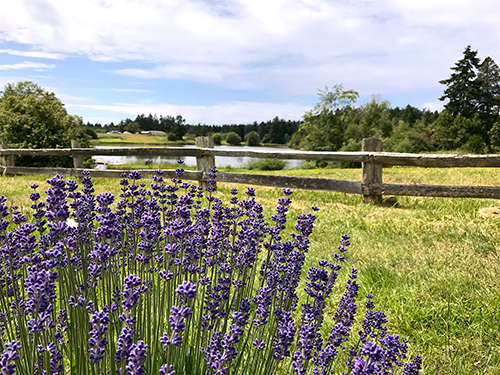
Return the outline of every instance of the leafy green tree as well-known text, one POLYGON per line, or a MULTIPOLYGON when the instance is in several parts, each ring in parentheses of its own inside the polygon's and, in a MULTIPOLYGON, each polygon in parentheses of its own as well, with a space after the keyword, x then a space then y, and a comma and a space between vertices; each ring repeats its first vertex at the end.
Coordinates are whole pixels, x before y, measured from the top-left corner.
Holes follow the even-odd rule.
POLYGON ((487 145, 486 144, 480 135, 476 134, 472 134, 462 148, 465 151, 469 153, 478 154, 483 154, 487 153, 488 149, 487 145))
POLYGON ((132 133, 139 133, 141 130, 141 128, 137 122, 133 121, 132 121, 128 123, 124 127, 124 131, 126 131, 132 133))
POLYGON ((214 142, 215 145, 221 145, 222 139, 222 137, 220 133, 214 133, 212 136, 212 138, 214 142))
POLYGON ((343 135, 344 130, 342 126, 341 116, 327 109, 323 109, 323 111, 316 115, 308 112, 304 117, 304 121, 299 130, 299 137, 301 133, 303 135, 299 145, 306 150, 329 151, 334 151, 339 150, 342 145, 344 140, 343 135))
POLYGON ((244 139, 248 146, 260 146, 260 142, 261 143, 259 134, 255 131, 253 131, 251 132, 246 134, 244 139))
POLYGON ((499 151, 500 151, 500 121, 496 121, 493 125, 489 133, 490 138, 491 142, 491 146, 494 150, 499 151))
POLYGON ((182 140, 184 135, 186 132, 185 121, 186 121, 181 115, 177 115, 175 118, 175 122, 171 131, 173 132, 178 140, 182 140))
POLYGON ((359 97, 359 93, 353 90, 343 90, 343 84, 336 84, 330 90, 326 85, 324 90, 318 89, 318 95, 320 98, 320 102, 316 104, 313 110, 313 113, 319 113, 326 109, 334 111, 355 103, 359 97))
POLYGON ((96 132, 93 128, 86 126, 85 127, 85 132, 91 139, 96 140, 98 139, 98 136, 96 132))
POLYGON ((359 95, 355 90, 343 90, 342 84, 337 84, 330 90, 326 86, 325 90, 317 90, 320 100, 311 111, 306 112, 303 117, 304 121, 300 126, 298 130, 291 138, 289 145, 296 148, 302 148, 309 150, 336 151, 340 149, 344 142, 344 134, 346 125, 344 113, 352 110, 351 105, 355 103, 359 95))
POLYGON ((46 92, 38 85, 30 81, 26 81, 22 82, 18 82, 17 84, 7 84, 4 88, 3 92, 1 94, 1 98, 14 97, 25 98, 32 95, 38 98, 42 97, 46 92))
POLYGON ((429 151, 433 150, 429 135, 431 131, 430 131, 429 127, 419 120, 417 120, 413 125, 401 120, 394 126, 390 137, 385 139, 384 140, 384 150, 388 151, 406 153, 416 153, 424 151, 429 151))
POLYGON ((235 132, 231 132, 227 134, 226 138, 226 142, 230 144, 231 145, 240 145, 240 144, 242 141, 241 137, 235 132))
POLYGON ((371 101, 366 105, 362 107, 361 119, 360 124, 362 131, 362 138, 372 137, 375 136, 381 138, 390 136, 392 129, 392 122, 390 118, 390 103, 386 100, 382 101, 381 102, 377 96, 373 96, 371 101))
MULTIPOLYGON (((63 103, 52 93, 47 92, 32 82, 21 82, 17 84, 7 84, 0 96, 0 141, 16 148, 60 148, 71 147, 71 139, 77 139, 83 147, 88 147, 90 137, 86 132, 81 117, 68 115, 63 103)), ((72 160, 68 157, 23 157, 16 157, 16 164, 32 166, 61 166, 72 167, 72 160)))
POLYGON ((454 150, 459 148, 467 142, 471 135, 476 134, 481 126, 481 123, 477 116, 470 119, 460 115, 454 117, 446 109, 440 113, 438 119, 430 126, 433 128, 434 132, 432 136, 432 140, 438 148, 446 150, 454 150))

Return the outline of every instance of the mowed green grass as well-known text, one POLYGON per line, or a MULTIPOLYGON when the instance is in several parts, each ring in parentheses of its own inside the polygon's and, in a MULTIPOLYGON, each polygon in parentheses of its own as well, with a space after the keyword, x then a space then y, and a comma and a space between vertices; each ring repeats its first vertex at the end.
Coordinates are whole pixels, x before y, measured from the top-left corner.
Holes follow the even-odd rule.
POLYGON ((169 141, 165 135, 158 135, 136 134, 116 134, 98 133, 98 140, 93 141, 95 145, 127 145, 136 144, 137 146, 146 145, 159 145, 182 146, 183 144, 190 143, 194 144, 194 141, 189 142, 183 141, 169 141))
MULTIPOLYGON (((387 313, 389 332, 409 338, 409 353, 424 356, 424 374, 500 374, 500 202, 496 200, 404 197, 398 197, 398 205, 393 207, 364 204, 360 196, 326 192, 297 190, 293 193, 288 231, 293 231, 294 217, 300 213, 311 212, 311 206, 315 205, 319 207, 315 229, 311 237, 311 247, 306 266, 314 265, 320 259, 331 259, 341 235, 345 233, 350 235, 352 244, 349 249, 345 267, 358 269, 361 296, 367 293, 375 294, 375 306, 387 313)), ((386 168, 384 172, 384 182, 469 185, 500 185, 500 169, 452 169, 386 168)), ((0 177, 0 193, 28 213, 30 185, 36 182, 46 187, 43 176, 24 176, 20 177, 0 177)), ((264 173, 356 180, 360 180, 361 170, 323 169, 291 170, 264 173)), ((263 204, 269 218, 282 191, 276 188, 255 186, 257 200, 263 204)), ((96 193, 107 191, 119 194, 118 180, 95 179, 96 193)), ((342 276, 327 307, 328 322, 335 311, 336 305, 345 285, 342 276)), ((218 184, 218 196, 225 201, 229 200, 229 189, 236 186, 242 194, 246 186, 231 184, 218 184)))

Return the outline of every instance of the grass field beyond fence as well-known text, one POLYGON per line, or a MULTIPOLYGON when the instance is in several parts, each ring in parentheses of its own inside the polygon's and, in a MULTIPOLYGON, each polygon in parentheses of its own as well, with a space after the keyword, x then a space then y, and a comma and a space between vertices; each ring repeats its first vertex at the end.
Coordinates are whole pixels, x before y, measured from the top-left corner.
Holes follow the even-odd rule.
MULTIPOLYGON (((352 243, 347 256, 347 267, 357 268, 359 272, 360 294, 373 293, 376 306, 387 313, 389 330, 409 339, 410 354, 420 354, 424 359, 424 374, 500 374, 500 201, 477 199, 398 197, 396 205, 377 206, 363 203, 361 196, 315 191, 294 191, 289 215, 302 213, 314 205, 319 207, 315 229, 311 238, 311 249, 306 266, 314 265, 319 259, 329 259, 337 247, 339 237, 345 233, 350 234, 352 243)), ((414 183, 460 185, 498 185, 500 181, 500 170, 483 168, 452 169, 414 168, 384 168, 384 183, 414 183)), ((0 177, 0 195, 5 195, 11 204, 19 205, 25 213, 29 212, 30 184, 37 183, 46 189, 45 176, 21 176, 17 177, 0 177)), ((265 172, 282 175, 336 178, 359 181, 361 177, 360 170, 330 169, 311 169, 265 172)), ((264 207, 266 213, 272 212, 281 193, 280 189, 257 186, 256 198, 264 207)), ((119 195, 118 180, 94 179, 96 193, 107 191, 119 195)), ((236 187, 242 193, 245 186, 219 183, 217 194, 228 202, 231 188, 236 187)), ((327 309, 332 315, 337 305, 333 299, 327 309)), ((342 289, 336 289, 336 295, 340 295, 342 289)), ((293 220, 289 220, 290 231, 293 220)))

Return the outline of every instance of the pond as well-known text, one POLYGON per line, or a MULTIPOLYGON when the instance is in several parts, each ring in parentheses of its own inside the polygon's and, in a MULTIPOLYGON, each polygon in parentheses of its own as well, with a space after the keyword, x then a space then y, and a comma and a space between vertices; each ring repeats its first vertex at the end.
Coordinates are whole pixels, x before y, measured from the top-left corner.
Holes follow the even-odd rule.
MULTIPOLYGON (((103 160, 110 164, 125 164, 139 162, 145 162, 149 160, 155 163, 168 162, 174 163, 178 158, 166 156, 159 156, 155 157, 147 156, 101 156, 97 155, 93 157, 103 160)), ((243 167, 247 162, 254 158, 244 157, 223 157, 215 156, 215 162, 216 166, 223 167, 230 166, 236 168, 243 167)), ((215 149, 234 150, 239 150, 243 149, 249 151, 268 151, 273 152, 277 150, 284 151, 296 151, 284 146, 271 147, 233 146, 223 146, 215 146, 215 149)), ((286 160, 286 168, 288 169, 300 166, 303 162, 303 160, 286 160)), ((188 157, 179 157, 189 166, 196 166, 196 158, 187 156, 188 157)), ((125 146, 96 146, 97 149, 110 148, 121 148, 125 146)), ((148 145, 139 145, 139 144, 134 147, 153 147, 148 145)), ((181 147, 191 148, 196 147, 193 145, 185 145, 181 147)))

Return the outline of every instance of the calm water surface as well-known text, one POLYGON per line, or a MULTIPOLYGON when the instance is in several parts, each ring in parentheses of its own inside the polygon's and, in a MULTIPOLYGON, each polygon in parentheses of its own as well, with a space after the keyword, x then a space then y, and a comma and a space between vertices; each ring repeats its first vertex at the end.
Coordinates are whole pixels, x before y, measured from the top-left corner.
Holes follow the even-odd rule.
MULTIPOLYGON (((123 164, 139 162, 146 162, 147 160, 151 160, 155 163, 166 162, 174 162, 179 158, 175 157, 161 156, 156 157, 146 156, 101 156, 97 155, 93 157, 104 160, 110 164, 123 164)), ((235 168, 244 166, 247 162, 254 158, 244 157, 222 157, 216 156, 215 159, 216 166, 223 167, 230 166, 235 168)), ((269 151, 273 152, 277 150, 284 151, 286 150, 295 151, 284 146, 280 147, 263 147, 241 146, 215 146, 215 149, 235 150, 262 151, 269 151)), ((287 160, 286 168, 294 168, 299 166, 304 162, 301 160, 287 160)), ((188 157, 180 157, 185 161, 185 165, 196 166, 196 158, 187 156, 188 157)), ((128 147, 126 146, 96 146, 97 149, 108 148, 117 148, 128 147)), ((194 145, 185 145, 182 147, 190 148, 194 148, 194 145)), ((138 145, 135 147, 152 147, 148 145, 138 145)))

